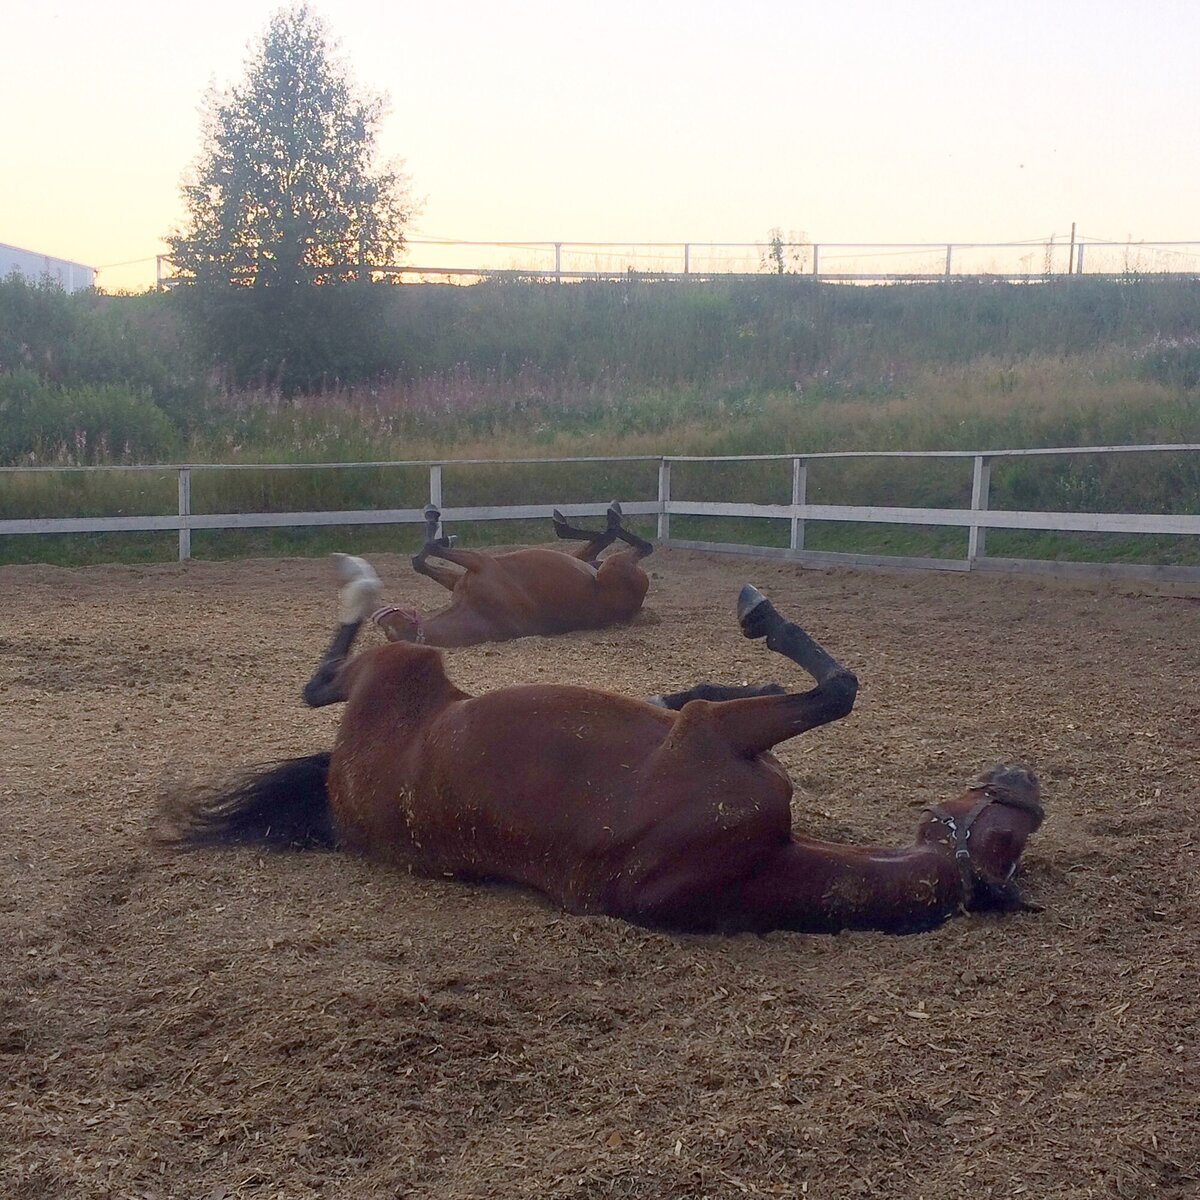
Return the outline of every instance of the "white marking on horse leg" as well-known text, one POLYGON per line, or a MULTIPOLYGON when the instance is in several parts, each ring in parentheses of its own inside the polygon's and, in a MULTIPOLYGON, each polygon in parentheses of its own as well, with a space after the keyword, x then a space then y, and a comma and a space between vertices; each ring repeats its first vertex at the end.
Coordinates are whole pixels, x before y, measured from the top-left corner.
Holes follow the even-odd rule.
POLYGON ((371 570, 370 577, 354 579, 343 586, 339 593, 339 620, 343 625, 366 620, 380 607, 381 597, 381 583, 371 570))
POLYGON ((378 577, 370 564, 363 558, 342 553, 336 552, 331 555, 335 571, 340 579, 347 583, 360 579, 372 579, 379 583, 378 577))

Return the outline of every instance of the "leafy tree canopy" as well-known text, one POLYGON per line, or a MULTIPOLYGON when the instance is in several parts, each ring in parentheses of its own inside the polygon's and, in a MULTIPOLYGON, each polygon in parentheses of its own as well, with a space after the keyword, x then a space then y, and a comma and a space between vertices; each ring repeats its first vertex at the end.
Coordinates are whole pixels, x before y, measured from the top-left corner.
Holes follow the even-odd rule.
POLYGON ((395 164, 375 166, 375 142, 385 108, 383 99, 357 89, 320 20, 304 3, 278 10, 247 62, 244 80, 221 93, 212 88, 205 99, 202 152, 182 188, 188 215, 185 229, 167 238, 177 270, 201 284, 276 286, 332 282, 369 276, 368 264, 391 261, 403 244, 403 229, 410 214, 407 181, 395 164))

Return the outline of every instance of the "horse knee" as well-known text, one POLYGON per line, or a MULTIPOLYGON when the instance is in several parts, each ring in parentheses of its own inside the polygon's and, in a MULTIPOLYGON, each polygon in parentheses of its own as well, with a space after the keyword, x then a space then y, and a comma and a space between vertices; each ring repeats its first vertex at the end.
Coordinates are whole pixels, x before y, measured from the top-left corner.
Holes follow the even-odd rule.
POLYGON ((856 676, 848 670, 841 669, 818 685, 816 693, 821 696, 832 714, 831 719, 839 719, 849 715, 853 709, 856 699, 859 684, 856 676))

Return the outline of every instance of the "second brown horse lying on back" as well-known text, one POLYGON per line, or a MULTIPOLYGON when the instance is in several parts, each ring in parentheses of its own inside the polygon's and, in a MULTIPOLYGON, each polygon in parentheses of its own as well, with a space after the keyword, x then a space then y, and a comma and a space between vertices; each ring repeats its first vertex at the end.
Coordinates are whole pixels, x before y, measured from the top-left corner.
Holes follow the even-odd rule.
MULTIPOLYGON (((559 511, 554 512, 554 527, 559 538, 583 540, 585 544, 573 553, 538 547, 490 554, 456 548, 453 538, 438 537, 440 515, 434 507, 426 508, 426 543, 412 561, 414 568, 451 592, 450 605, 425 617, 416 610, 393 607, 379 609, 372 617, 389 639, 445 647, 456 647, 528 636, 601 628, 629 621, 639 612, 650 584, 639 562, 653 551, 653 545, 623 528, 621 507, 614 501, 608 510, 606 530, 596 533, 571 527, 559 511), (630 547, 599 560, 599 554, 619 539, 630 547), (428 558, 439 558, 464 569, 460 572, 430 564, 428 558)), ((353 566, 345 577, 353 580, 353 566)))
POLYGON ((858 682, 797 625, 783 619, 754 588, 745 588, 738 605, 741 628, 815 677, 815 689, 787 695, 779 687, 700 688, 663 699, 662 706, 580 687, 521 685, 472 698, 447 679, 439 651, 408 644, 379 645, 350 660, 347 655, 375 597, 370 577, 343 588, 343 622, 304 694, 310 706, 347 702, 334 750, 263 769, 230 790, 184 802, 176 808, 174 839, 184 843, 248 841, 337 845, 434 874, 528 884, 575 913, 605 913, 642 924, 700 931, 877 929, 903 933, 933 927, 962 909, 1014 908, 1022 904, 1012 879, 1028 837, 1042 821, 1038 782, 1024 767, 998 767, 984 773, 960 797, 925 811, 911 846, 895 849, 830 843, 793 835, 789 777, 770 751, 777 744, 850 713, 858 682))

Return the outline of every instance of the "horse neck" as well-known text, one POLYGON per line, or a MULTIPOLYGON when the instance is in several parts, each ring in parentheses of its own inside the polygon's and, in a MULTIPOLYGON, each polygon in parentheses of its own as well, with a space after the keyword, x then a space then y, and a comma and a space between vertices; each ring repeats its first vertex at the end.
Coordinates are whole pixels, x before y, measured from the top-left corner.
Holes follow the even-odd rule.
POLYGON ((918 842, 903 848, 850 845, 799 838, 782 847, 768 870, 761 872, 749 885, 746 899, 772 927, 816 931, 866 928, 899 933, 933 927, 955 913, 964 900, 963 881, 951 852, 935 842, 918 842))
POLYGON ((497 631, 491 622, 474 611, 472 607, 456 598, 444 608, 421 618, 419 624, 421 642, 430 646, 449 648, 478 644, 483 641, 497 640, 497 631))

